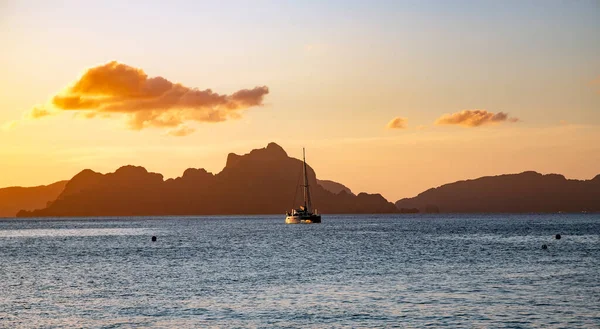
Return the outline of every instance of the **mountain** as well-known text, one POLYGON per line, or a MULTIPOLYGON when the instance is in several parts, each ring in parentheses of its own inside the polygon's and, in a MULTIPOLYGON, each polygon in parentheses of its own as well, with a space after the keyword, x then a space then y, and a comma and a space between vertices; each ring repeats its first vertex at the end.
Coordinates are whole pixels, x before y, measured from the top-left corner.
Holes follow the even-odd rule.
MULTIPOLYGON (((229 154, 224 168, 219 174, 212 174, 203 169, 187 169, 181 177, 164 180, 161 174, 148 172, 144 167, 127 166, 121 167, 113 173, 103 174, 87 169, 74 176, 66 185, 63 192, 45 208, 32 211, 20 211, 18 217, 70 216, 124 216, 147 215, 198 215, 221 214, 283 214, 293 207, 298 207, 302 202, 302 195, 297 185, 302 169, 302 161, 289 157, 279 145, 271 143, 265 148, 254 150, 244 155, 229 154)), ((341 213, 397 213, 396 207, 378 194, 370 194, 362 193, 355 195, 342 191, 337 194, 332 193, 318 184, 315 173, 311 167, 307 165, 307 172, 314 207, 324 214, 341 213)))
POLYGON ((9 187, 0 189, 0 217, 14 217, 20 209, 32 210, 46 206, 48 202, 55 200, 60 193, 64 190, 67 181, 60 181, 53 184, 33 187, 9 187))
POLYGON ((344 191, 349 194, 353 194, 351 190, 347 187, 340 183, 329 180, 321 180, 317 179, 317 184, 324 188, 326 190, 334 194, 338 194, 343 191, 344 191))
POLYGON ((474 213, 493 212, 497 213, 552 212, 595 212, 600 211, 600 174, 590 180, 571 180, 557 174, 550 174, 544 175, 531 171, 521 173, 478 178, 473 180, 460 181, 430 189, 414 197, 398 200, 395 204, 400 210, 415 208, 423 212, 464 213, 474 213))

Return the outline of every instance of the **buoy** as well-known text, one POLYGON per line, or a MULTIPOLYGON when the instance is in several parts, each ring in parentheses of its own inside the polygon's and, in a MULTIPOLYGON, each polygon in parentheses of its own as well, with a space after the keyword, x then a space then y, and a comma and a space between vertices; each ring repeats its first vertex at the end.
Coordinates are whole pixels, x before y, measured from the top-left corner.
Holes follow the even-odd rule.
POLYGON ((157 237, 156 236, 152 236, 151 240, 154 242, 157 241, 157 237))
POLYGON ((546 250, 547 249, 547 245, 545 244, 543 244, 542 247, 542 249, 546 250))
POLYGON ((555 237, 555 239, 558 239, 556 240, 561 239, 561 235, 560 234, 556 234, 555 237))

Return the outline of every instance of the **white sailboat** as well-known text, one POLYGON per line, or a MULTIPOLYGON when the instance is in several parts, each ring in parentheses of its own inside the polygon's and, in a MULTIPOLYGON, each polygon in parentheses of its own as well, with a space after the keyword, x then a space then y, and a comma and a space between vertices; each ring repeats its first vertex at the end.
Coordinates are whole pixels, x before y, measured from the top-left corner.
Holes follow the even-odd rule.
POLYGON ((305 151, 303 147, 303 169, 304 183, 303 185, 304 205, 297 209, 293 209, 289 212, 286 213, 286 224, 298 224, 302 223, 306 224, 313 223, 321 223, 321 215, 315 210, 314 214, 312 211, 312 205, 310 196, 310 192, 307 175, 305 156, 305 151))

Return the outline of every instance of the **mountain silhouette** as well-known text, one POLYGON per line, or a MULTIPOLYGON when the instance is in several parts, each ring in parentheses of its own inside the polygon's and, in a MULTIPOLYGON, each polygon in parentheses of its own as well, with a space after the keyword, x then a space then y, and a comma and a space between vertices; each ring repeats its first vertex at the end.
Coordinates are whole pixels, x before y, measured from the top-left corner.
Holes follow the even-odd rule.
MULTIPOLYGON (((301 182, 302 161, 291 157, 277 144, 271 143, 265 148, 253 150, 248 154, 243 155, 229 154, 224 168, 219 174, 212 174, 203 169, 187 169, 181 177, 164 180, 161 174, 148 172, 144 167, 128 166, 121 167, 113 173, 103 174, 87 169, 74 176, 66 185, 62 193, 44 208, 32 211, 24 210, 18 213, 19 217, 76 216, 128 216, 151 215, 200 215, 223 214, 283 214, 287 211, 302 204, 302 194, 298 186, 301 182)), ((362 193, 354 195, 343 190, 336 194, 327 190, 317 183, 315 172, 307 164, 307 175, 312 194, 313 206, 322 213, 391 213, 398 212, 395 206, 380 195, 362 193)))
POLYGON ((63 191, 67 181, 60 181, 52 184, 33 187, 9 187, 0 189, 0 217, 14 217, 20 209, 31 210, 41 208, 46 206, 48 202, 55 200, 59 194, 63 191))
POLYGON ((557 174, 550 174, 544 175, 531 171, 521 173, 478 178, 473 180, 460 181, 433 188, 421 193, 415 197, 398 200, 395 204, 399 209, 417 209, 421 212, 466 213, 477 213, 492 212, 496 213, 553 212, 595 212, 600 211, 600 174, 590 180, 571 180, 557 174))
POLYGON ((334 194, 338 194, 343 191, 344 191, 349 194, 353 194, 351 190, 347 187, 340 183, 329 180, 321 180, 317 179, 317 184, 324 188, 326 190, 334 194))

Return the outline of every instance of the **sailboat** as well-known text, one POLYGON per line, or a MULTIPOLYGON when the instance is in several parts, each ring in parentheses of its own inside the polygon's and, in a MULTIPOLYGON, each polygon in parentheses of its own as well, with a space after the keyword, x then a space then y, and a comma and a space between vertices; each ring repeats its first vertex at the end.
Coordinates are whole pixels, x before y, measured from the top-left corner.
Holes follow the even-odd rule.
POLYGON ((321 217, 315 209, 315 213, 311 212, 312 208, 309 185, 308 183, 304 147, 303 149, 303 185, 304 205, 297 209, 293 209, 289 212, 286 213, 286 224, 300 224, 321 223, 321 217))

